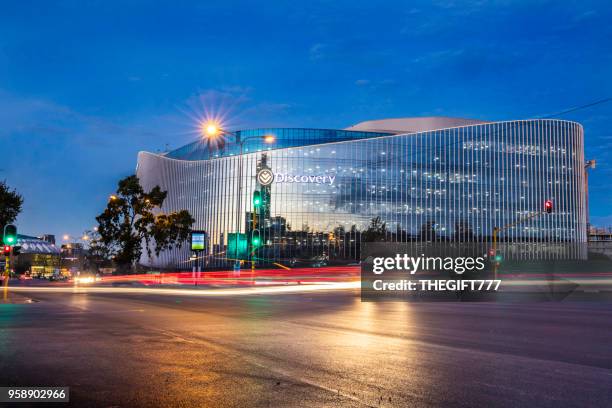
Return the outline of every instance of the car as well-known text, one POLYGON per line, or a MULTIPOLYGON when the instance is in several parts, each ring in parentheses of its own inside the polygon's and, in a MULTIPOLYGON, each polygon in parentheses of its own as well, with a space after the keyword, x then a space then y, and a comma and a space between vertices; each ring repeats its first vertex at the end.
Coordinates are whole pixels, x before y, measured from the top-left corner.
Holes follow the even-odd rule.
POLYGON ((89 284, 101 281, 102 279, 98 275, 88 274, 84 274, 78 276, 74 278, 74 282, 76 283, 83 284, 89 284))

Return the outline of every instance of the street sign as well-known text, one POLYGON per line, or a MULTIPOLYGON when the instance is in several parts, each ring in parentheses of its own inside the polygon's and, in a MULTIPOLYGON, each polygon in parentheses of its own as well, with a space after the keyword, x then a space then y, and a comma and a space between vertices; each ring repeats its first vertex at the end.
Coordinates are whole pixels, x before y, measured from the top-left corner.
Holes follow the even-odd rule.
POLYGON ((205 251, 206 247, 206 232, 204 231, 192 231, 191 234, 191 250, 195 252, 200 252, 205 251))

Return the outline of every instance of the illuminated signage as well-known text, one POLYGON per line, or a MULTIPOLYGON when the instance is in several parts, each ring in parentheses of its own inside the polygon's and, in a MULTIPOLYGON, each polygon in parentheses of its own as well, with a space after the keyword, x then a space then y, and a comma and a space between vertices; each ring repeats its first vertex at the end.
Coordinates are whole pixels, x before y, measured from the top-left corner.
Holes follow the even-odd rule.
POLYGON ((265 168, 257 171, 256 178, 260 185, 265 186, 270 186, 273 182, 280 183, 305 183, 333 185, 337 175, 304 175, 300 174, 274 173, 269 169, 265 168))
POLYGON ((206 246, 206 233, 203 231, 192 231, 191 236, 191 250, 196 252, 203 251, 205 250, 206 246))
POLYGON ((270 170, 266 168, 260 170, 257 174, 257 179, 259 183, 263 186, 267 186, 271 184, 274 181, 275 177, 271 170, 270 170))
POLYGON ((324 184, 333 185, 336 177, 335 175, 299 175, 279 173, 275 173, 274 180, 278 183, 305 183, 324 184))

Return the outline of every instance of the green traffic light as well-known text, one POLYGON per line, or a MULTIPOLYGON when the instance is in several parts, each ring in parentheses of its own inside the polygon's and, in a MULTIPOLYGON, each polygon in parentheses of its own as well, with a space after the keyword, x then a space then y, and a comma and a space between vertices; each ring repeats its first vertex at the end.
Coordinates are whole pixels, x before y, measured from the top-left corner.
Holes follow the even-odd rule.
POLYGON ((16 243, 17 239, 17 227, 11 224, 7 224, 4 228, 4 239, 3 237, 4 244, 8 245, 12 245, 16 243))
POLYGON ((253 203, 254 207, 258 207, 261 206, 262 202, 261 192, 259 191, 255 191, 253 195, 253 203))
POLYGON ((496 255, 495 257, 495 261, 497 262, 501 262, 503 259, 501 255, 496 255))
POLYGON ((261 244, 261 238, 258 231, 254 231, 252 234, 251 239, 251 245, 254 247, 259 247, 261 244))

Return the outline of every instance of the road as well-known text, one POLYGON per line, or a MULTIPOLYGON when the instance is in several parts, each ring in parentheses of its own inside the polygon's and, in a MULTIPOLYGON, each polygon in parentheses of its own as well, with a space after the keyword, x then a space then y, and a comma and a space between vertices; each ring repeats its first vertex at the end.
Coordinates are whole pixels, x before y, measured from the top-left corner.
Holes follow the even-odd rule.
POLYGON ((71 406, 128 407, 314 407, 501 406, 513 407, 608 406, 612 404, 612 303, 576 302, 512 304, 476 303, 362 303, 355 289, 314 293, 207 297, 177 295, 109 293, 19 293, 34 299, 36 303, 0 304, 0 385, 42 385, 71 386, 71 406))

